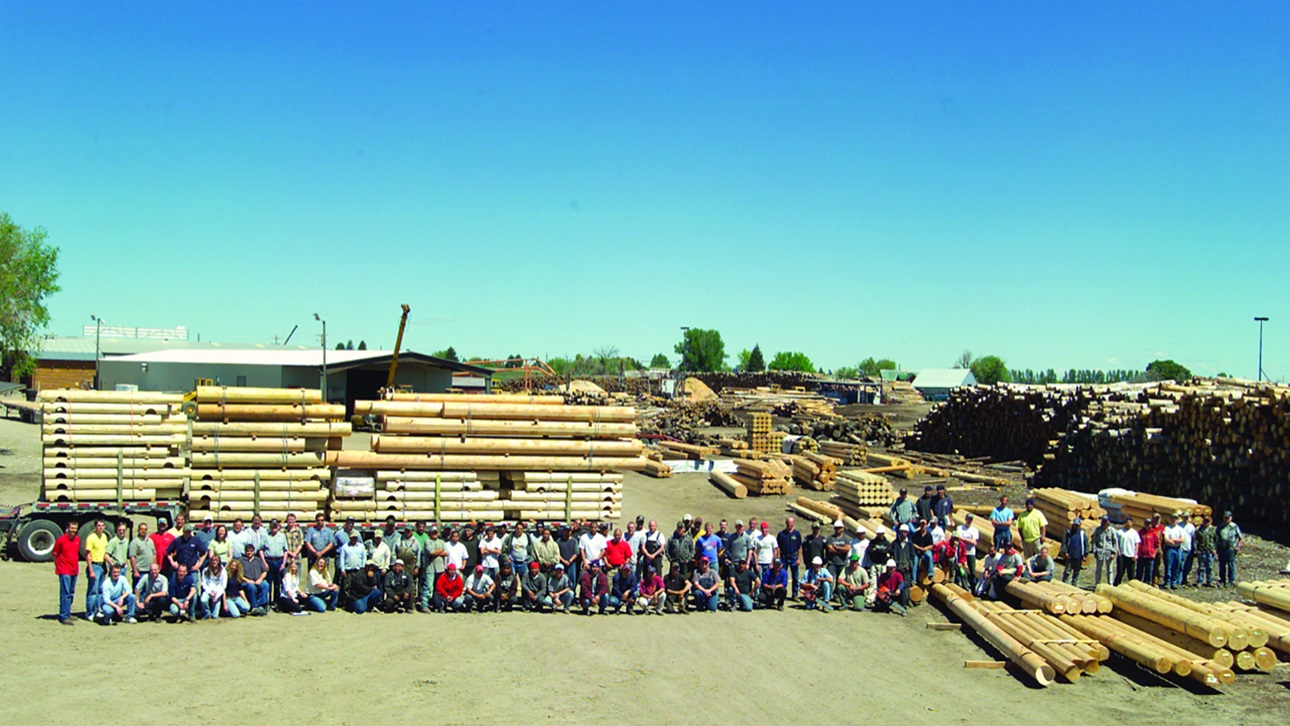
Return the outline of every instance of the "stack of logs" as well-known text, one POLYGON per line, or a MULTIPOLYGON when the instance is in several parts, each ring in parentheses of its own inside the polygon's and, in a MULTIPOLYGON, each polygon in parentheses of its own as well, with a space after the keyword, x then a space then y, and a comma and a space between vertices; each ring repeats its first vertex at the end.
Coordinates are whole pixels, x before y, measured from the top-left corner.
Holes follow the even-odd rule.
POLYGON ((865 518, 869 516, 867 507, 888 507, 895 498, 890 482, 886 477, 861 471, 840 471, 835 485, 838 495, 831 501, 852 517, 865 518))
POLYGON ((736 473, 730 475, 732 479, 745 487, 748 493, 756 496, 777 495, 790 495, 793 489, 792 476, 792 467, 783 462, 774 460, 760 461, 745 459, 735 459, 736 473))
POLYGON ((398 470, 374 472, 372 494, 352 492, 341 487, 339 476, 331 506, 332 517, 337 520, 351 516, 364 522, 377 522, 391 515, 400 522, 413 521, 449 522, 454 521, 501 521, 504 517, 497 474, 485 473, 483 479, 475 472, 398 470))
POLYGON ((1101 507, 1096 495, 1088 495, 1057 488, 1040 488, 1032 491, 1036 509, 1043 513, 1048 523, 1048 531, 1054 533, 1064 532, 1070 528, 1074 519, 1081 518, 1081 528, 1090 533, 1096 528, 1102 515, 1106 513, 1101 507))
POLYGON ((115 501, 150 501, 181 498, 189 475, 183 450, 187 437, 187 418, 181 411, 182 395, 153 393, 69 390, 42 390, 38 397, 42 412, 43 477, 45 498, 50 502, 115 501))
POLYGON ((888 417, 884 415, 866 415, 858 418, 819 418, 795 417, 787 427, 787 433, 812 437, 822 442, 828 441, 853 444, 875 444, 889 447, 897 441, 896 433, 888 417))
POLYGON ((866 444, 850 443, 826 440, 820 442, 820 453, 839 460, 841 466, 857 467, 858 466, 865 466, 869 448, 866 444))
POLYGON ((320 390, 199 386, 196 391, 195 407, 196 419, 191 428, 191 480, 189 490, 190 519, 211 516, 217 523, 258 514, 265 518, 284 518, 289 512, 306 521, 325 509, 331 472, 326 458, 341 448, 342 439, 351 433, 350 423, 344 422, 345 406, 322 403, 320 390))
POLYGON ((765 453, 778 450, 771 436, 771 417, 769 413, 750 413, 748 417, 747 432, 747 438, 750 448, 754 451, 765 453))
MULTIPOLYGON (((503 505, 508 511, 548 515, 531 519, 565 519, 567 497, 557 502, 549 496, 555 489, 553 483, 566 482, 574 474, 593 474, 568 493, 596 494, 595 506, 577 510, 587 519, 615 519, 620 515, 615 488, 620 492, 621 479, 603 476, 624 471, 670 471, 666 464, 648 459, 636 435, 635 411, 627 406, 568 406, 557 396, 392 393, 385 400, 355 402, 355 413, 382 415, 385 434, 372 436, 371 452, 333 451, 328 460, 335 465, 359 469, 393 471, 466 471, 503 473, 502 502, 510 491, 520 492, 523 509, 503 505), (539 483, 537 473, 548 474, 550 480, 539 483), (581 485, 600 487, 597 492, 581 489, 581 485), (527 496, 522 492, 540 493, 542 498, 527 496)), ((575 501, 591 504, 593 499, 580 497, 575 501)))
POLYGON ((1209 506, 1186 500, 1139 493, 1118 493, 1109 495, 1110 501, 1119 505, 1122 516, 1133 517, 1136 522, 1141 522, 1157 514, 1164 518, 1184 511, 1197 518, 1196 522, 1199 523, 1199 517, 1212 515, 1212 510, 1209 506))
POLYGON ((508 519, 548 521, 555 520, 567 522, 576 519, 601 521, 620 519, 623 488, 623 475, 619 473, 555 473, 524 471, 506 473, 504 477, 509 486, 501 503, 508 519))
POLYGON ((792 469, 792 476, 795 482, 807 488, 819 491, 834 491, 839 461, 835 459, 817 453, 810 452, 800 455, 793 455, 789 456, 792 469))

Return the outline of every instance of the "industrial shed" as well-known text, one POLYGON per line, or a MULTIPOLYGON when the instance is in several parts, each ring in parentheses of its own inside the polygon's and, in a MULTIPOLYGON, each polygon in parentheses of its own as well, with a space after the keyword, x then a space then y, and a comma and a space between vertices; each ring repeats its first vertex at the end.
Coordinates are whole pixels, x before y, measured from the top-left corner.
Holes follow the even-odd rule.
MULTIPOLYGON (((96 352, 96 340, 91 326, 89 335, 81 337, 49 337, 41 339, 36 350, 29 352, 37 364, 27 384, 36 391, 53 388, 87 388, 93 386, 96 352)), ((97 349, 100 360, 124 356, 163 351, 218 348, 220 344, 196 342, 175 338, 167 339, 103 335, 98 340, 97 349)))
POLYGON ((928 401, 942 401, 948 399, 950 392, 954 389, 969 386, 974 386, 978 383, 970 369, 924 369, 918 373, 912 384, 928 401))
MULTIPOLYGON (((101 387, 108 391, 121 386, 137 386, 139 390, 164 391, 191 391, 198 379, 211 379, 218 385, 241 387, 283 387, 320 388, 324 354, 321 349, 296 350, 286 349, 222 349, 156 351, 102 360, 100 364, 101 387)), ((354 400, 372 400, 385 384, 393 353, 389 351, 330 350, 325 353, 327 374, 327 400, 344 404, 352 412, 354 400)), ((484 380, 485 391, 491 388, 492 370, 408 351, 400 352, 395 386, 407 386, 417 392, 443 392, 453 385, 453 373, 466 373, 484 380)))

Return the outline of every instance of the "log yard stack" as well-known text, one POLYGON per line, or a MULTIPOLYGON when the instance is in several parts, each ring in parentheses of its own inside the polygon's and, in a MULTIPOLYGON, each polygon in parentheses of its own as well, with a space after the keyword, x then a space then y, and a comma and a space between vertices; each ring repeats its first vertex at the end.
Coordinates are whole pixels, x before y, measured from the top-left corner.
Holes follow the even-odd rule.
POLYGON ((875 507, 885 509, 890 506, 895 497, 890 481, 886 477, 861 471, 850 471, 844 470, 839 472, 835 484, 838 495, 831 501, 851 517, 866 518, 870 516, 868 509, 875 507))
POLYGON ((1036 509, 1043 513, 1049 525, 1048 531, 1058 536, 1070 528, 1075 517, 1081 518, 1081 528, 1090 533, 1097 527, 1102 515, 1107 512, 1099 505, 1099 499, 1094 495, 1088 495, 1057 488, 1040 488, 1032 491, 1036 509))
POLYGON ((868 450, 868 445, 825 440, 820 442, 819 453, 841 461, 841 466, 861 467, 866 465, 868 450))
POLYGON ((834 491, 839 462, 835 459, 813 452, 809 452, 804 454, 787 456, 792 468, 792 475, 795 482, 805 487, 819 491, 834 491))
POLYGON ((736 472, 730 477, 746 488, 748 494, 758 496, 791 494, 793 489, 792 476, 792 467, 787 463, 775 460, 759 461, 744 459, 735 459, 736 472))
POLYGON ((182 411, 183 397, 179 394, 54 389, 41 391, 37 396, 42 410, 43 478, 46 498, 52 502, 101 502, 154 501, 182 498, 189 473, 183 451, 187 436, 187 418, 182 411))
POLYGON ((500 503, 499 480, 495 473, 484 473, 483 479, 474 471, 377 470, 357 476, 351 470, 338 475, 334 486, 331 510, 336 520, 351 516, 363 522, 377 522, 393 515, 398 522, 416 521, 439 522, 468 521, 500 521, 505 517, 500 503))
POLYGON ((752 450, 763 453, 767 453, 778 450, 771 435, 772 416, 768 413, 753 412, 748 414, 747 439, 752 450))
POLYGON ((647 458, 642 444, 636 438, 635 410, 624 406, 566 406, 562 397, 518 394, 393 394, 383 400, 355 402, 355 413, 383 416, 383 434, 372 436, 371 451, 328 451, 327 460, 331 465, 379 473, 418 472, 430 477, 435 472, 474 472, 485 490, 498 493, 497 504, 488 503, 486 511, 495 512, 498 504, 508 519, 565 520, 571 517, 603 520, 619 518, 623 471, 646 471, 654 462, 647 458))
POLYGON ((189 491, 190 518, 195 520, 210 516, 219 523, 258 514, 265 518, 282 518, 291 513, 304 520, 311 520, 317 512, 326 510, 331 472, 325 455, 341 448, 343 438, 351 433, 350 423, 344 422, 345 406, 322 403, 320 390, 199 386, 189 407, 197 416, 191 427, 191 481, 189 491))

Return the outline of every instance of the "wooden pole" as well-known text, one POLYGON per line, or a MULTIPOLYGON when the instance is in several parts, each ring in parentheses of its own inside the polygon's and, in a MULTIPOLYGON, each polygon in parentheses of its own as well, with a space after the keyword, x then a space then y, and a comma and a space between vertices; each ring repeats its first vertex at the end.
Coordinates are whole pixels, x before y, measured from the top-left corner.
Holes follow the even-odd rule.
POLYGON ((1051 684, 1055 676, 1055 670, 1038 655, 1024 646, 1014 638, 1006 633, 944 585, 932 585, 932 594, 947 606, 953 613, 994 646, 1002 654, 1024 671, 1032 680, 1041 686, 1046 687, 1051 684))

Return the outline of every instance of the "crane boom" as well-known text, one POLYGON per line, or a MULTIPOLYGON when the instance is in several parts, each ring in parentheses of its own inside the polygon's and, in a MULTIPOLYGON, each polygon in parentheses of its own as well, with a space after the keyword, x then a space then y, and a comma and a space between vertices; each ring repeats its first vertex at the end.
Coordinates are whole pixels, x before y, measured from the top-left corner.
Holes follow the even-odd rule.
POLYGON ((387 379, 386 388, 389 389, 393 388, 398 362, 399 353, 404 332, 410 311, 409 305, 403 303, 402 308, 402 313, 387 379))

